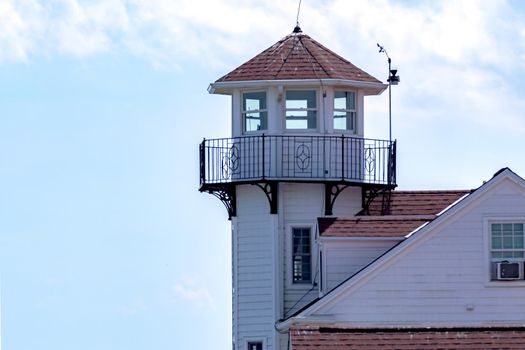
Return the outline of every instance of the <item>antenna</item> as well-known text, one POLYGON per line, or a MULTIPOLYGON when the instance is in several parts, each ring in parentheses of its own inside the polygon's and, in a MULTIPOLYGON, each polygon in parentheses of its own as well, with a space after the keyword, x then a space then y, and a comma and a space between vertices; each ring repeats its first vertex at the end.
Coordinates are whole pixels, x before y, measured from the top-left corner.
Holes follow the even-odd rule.
POLYGON ((392 127, 391 106, 391 86, 394 85, 398 85, 400 81, 400 78, 398 74, 397 76, 397 69, 392 69, 391 66, 391 59, 388 54, 385 48, 378 43, 377 44, 380 53, 384 52, 387 58, 388 64, 388 69, 389 73, 387 81, 389 85, 389 137, 389 141, 392 142, 392 127))
POLYGON ((298 8, 297 12, 296 21, 296 25, 293 31, 293 33, 298 33, 302 32, 302 31, 299 25, 299 19, 301 4, 301 0, 299 0, 298 8))
POLYGON ((299 26, 299 17, 301 5, 301 0, 299 0, 297 15, 296 20, 296 26, 299 26))

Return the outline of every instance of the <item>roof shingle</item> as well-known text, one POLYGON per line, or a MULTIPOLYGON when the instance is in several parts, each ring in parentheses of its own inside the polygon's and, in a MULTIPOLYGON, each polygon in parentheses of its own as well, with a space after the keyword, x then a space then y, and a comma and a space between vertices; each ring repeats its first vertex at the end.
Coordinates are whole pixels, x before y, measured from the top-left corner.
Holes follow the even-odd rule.
POLYGON ((381 215, 382 201, 382 196, 376 197, 370 204, 368 212, 371 215, 364 215, 347 218, 337 218, 323 217, 318 219, 319 231, 322 237, 404 237, 422 225, 435 219, 438 214, 470 191, 464 190, 440 190, 436 191, 393 191, 390 198, 390 215, 381 215))
POLYGON ((304 33, 294 33, 289 35, 224 76, 220 78, 215 82, 270 80, 320 79, 339 79, 375 83, 381 83, 380 81, 357 67, 347 60, 328 49, 304 33))
POLYGON ((486 350, 507 349, 511 350, 525 349, 525 327, 487 327, 465 328, 392 328, 377 329, 369 328, 344 328, 324 327, 317 325, 310 326, 294 326, 291 330, 291 343, 294 350, 320 349, 327 350, 395 350, 424 350, 437 349, 448 350, 459 349, 486 350))

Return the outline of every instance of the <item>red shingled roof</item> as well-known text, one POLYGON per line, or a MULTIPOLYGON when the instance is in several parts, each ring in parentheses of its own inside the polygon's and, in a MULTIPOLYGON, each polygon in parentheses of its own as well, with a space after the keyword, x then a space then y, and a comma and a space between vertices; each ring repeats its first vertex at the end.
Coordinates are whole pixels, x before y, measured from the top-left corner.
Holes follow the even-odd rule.
MULTIPOLYGON (((392 191, 390 206, 390 215, 436 215, 470 191, 464 190, 438 190, 430 191, 392 191)), ((381 215, 382 197, 378 196, 371 203, 369 207, 369 215, 381 215)))
POLYGON ((294 350, 311 350, 315 349, 332 350, 395 350, 432 350, 436 349, 447 350, 464 349, 481 350, 511 349, 521 350, 525 349, 525 327, 489 327, 467 328, 399 328, 373 329, 362 328, 358 329, 342 328, 331 328, 318 326, 294 326, 291 330, 291 344, 294 350))
POLYGON ((264 51, 219 79, 215 82, 266 80, 316 79, 340 79, 376 83, 381 83, 380 81, 357 67, 342 57, 338 55, 303 33, 293 33, 282 39, 264 51))
POLYGON ((381 215, 382 196, 376 197, 371 203, 369 207, 369 215, 365 215, 348 218, 330 218, 324 217, 318 219, 319 229, 320 234, 324 237, 401 237, 405 236, 424 224, 431 221, 443 210, 471 191, 461 190, 444 190, 440 191, 393 191, 391 195, 390 204, 390 215, 381 215))
POLYGON ((406 217, 372 216, 361 216, 353 218, 346 218, 342 219, 334 218, 318 218, 320 234, 324 237, 402 237, 406 235, 427 222, 431 221, 434 217, 425 216, 421 217, 406 217))

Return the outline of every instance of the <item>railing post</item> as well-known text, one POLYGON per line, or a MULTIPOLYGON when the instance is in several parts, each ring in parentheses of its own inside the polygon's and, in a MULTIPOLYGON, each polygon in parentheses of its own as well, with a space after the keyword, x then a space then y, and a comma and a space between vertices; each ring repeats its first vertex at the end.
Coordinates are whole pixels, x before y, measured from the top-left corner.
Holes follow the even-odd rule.
POLYGON ((205 182, 205 140, 204 138, 202 142, 200 145, 199 149, 200 169, 200 185, 203 185, 205 182))
POLYGON ((396 141, 394 141, 392 147, 392 153, 391 170, 392 172, 390 180, 394 185, 396 182, 396 141))
POLYGON ((263 132, 262 137, 262 178, 264 181, 265 177, 265 135, 263 132))
POLYGON ((342 134, 341 137, 342 142, 341 149, 341 157, 342 163, 341 161, 342 167, 341 180, 344 181, 345 177, 345 155, 344 138, 344 134, 342 134))

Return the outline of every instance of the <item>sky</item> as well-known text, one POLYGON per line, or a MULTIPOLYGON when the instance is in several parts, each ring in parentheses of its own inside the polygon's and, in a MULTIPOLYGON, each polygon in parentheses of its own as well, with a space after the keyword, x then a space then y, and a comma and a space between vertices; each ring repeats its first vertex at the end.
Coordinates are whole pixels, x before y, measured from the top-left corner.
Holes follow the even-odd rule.
MULTIPOLYGON (((231 257, 230 225, 223 205, 214 196, 199 193, 198 146, 203 138, 230 137, 231 98, 206 92, 209 84, 292 32, 297 16, 298 1, 182 0, 0 0, 0 237, 1 347, 11 350, 44 349, 56 350, 231 349, 231 257)), ((525 173, 525 8, 520 1, 478 1, 304 0, 298 20, 305 33, 384 82, 388 72, 386 56, 378 51, 377 42, 385 47, 401 77, 401 84, 392 88, 392 135, 398 141, 397 180, 400 189, 475 189, 502 167, 509 167, 523 177, 525 173)), ((372 138, 388 138, 388 93, 365 99, 365 135, 372 138)))

